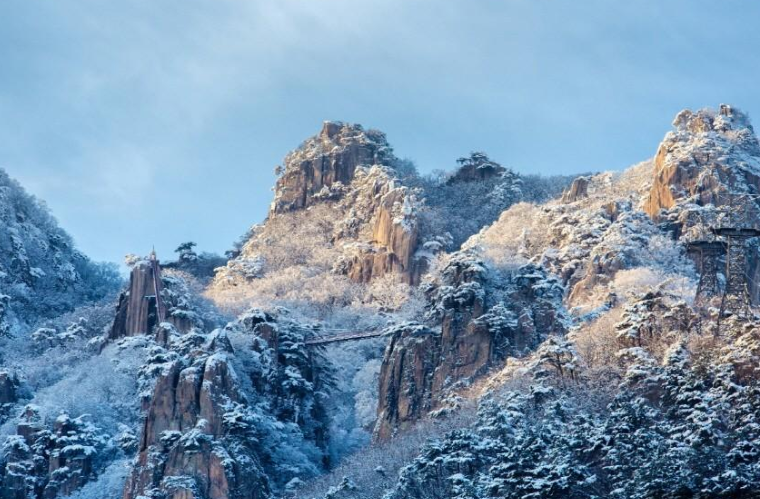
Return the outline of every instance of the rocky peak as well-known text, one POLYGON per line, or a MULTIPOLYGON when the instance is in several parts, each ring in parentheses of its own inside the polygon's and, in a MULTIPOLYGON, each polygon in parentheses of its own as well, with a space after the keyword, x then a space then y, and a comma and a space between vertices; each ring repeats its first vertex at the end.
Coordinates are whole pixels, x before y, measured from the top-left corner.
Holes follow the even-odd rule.
MULTIPOLYGON (((760 144, 747 115, 729 105, 721 105, 718 111, 704 109, 694 112, 687 110, 681 111, 673 121, 674 130, 666 134, 658 149, 654 163, 654 177, 649 194, 644 201, 644 208, 649 216, 684 242, 714 239, 710 228, 718 226, 760 227, 760 144)), ((760 254, 753 245, 748 254, 751 298, 756 302, 760 299, 760 288, 757 283, 760 276, 760 254)))
POLYGON ((304 208, 312 204, 313 198, 324 190, 329 191, 331 187, 345 185, 352 182, 357 167, 361 165, 368 166, 379 164, 390 166, 395 160, 392 150, 387 141, 384 133, 376 130, 365 130, 361 125, 326 121, 319 134, 306 140, 300 147, 286 156, 282 167, 277 168, 284 171, 275 186, 275 197, 270 210, 273 215, 304 208))
POLYGON ((335 255, 326 272, 343 274, 355 282, 365 283, 391 273, 400 275, 403 282, 416 284, 427 263, 417 253, 419 238, 418 207, 421 202, 416 189, 403 184, 399 178, 402 168, 382 132, 339 122, 325 122, 320 133, 308 139, 297 149, 286 156, 282 173, 275 186, 275 196, 268 219, 249 234, 238 255, 217 271, 214 287, 223 291, 285 270, 289 264, 283 255, 302 250, 302 246, 319 246, 335 255), (288 230, 287 241, 283 241, 284 230, 288 230))
POLYGON ((460 166, 448 180, 449 184, 464 182, 482 181, 499 177, 505 173, 507 169, 492 160, 483 152, 473 152, 467 157, 458 158, 457 162, 460 166))
POLYGON ((569 188, 563 193, 562 200, 563 203, 572 203, 584 198, 588 197, 588 193, 590 181, 588 177, 581 176, 574 179, 569 188))
POLYGON ((741 212, 745 215, 742 220, 731 222, 753 225, 760 223, 760 213, 754 196, 760 193, 760 144, 746 114, 733 107, 723 104, 718 110, 702 109, 696 112, 685 110, 678 113, 673 122, 674 130, 667 133, 659 147, 655 158, 654 177, 649 194, 644 203, 644 209, 653 219, 681 218, 681 228, 687 231, 692 224, 684 223, 688 213, 700 207, 718 208, 718 213, 703 212, 701 218, 717 216, 728 211, 741 212), (720 209, 732 205, 734 210, 720 209))

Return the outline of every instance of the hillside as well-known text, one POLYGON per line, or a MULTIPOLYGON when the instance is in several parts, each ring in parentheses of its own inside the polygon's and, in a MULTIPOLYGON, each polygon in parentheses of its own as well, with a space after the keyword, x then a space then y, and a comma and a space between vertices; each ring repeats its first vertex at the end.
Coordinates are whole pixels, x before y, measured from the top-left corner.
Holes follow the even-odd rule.
POLYGON ((120 282, 115 266, 94 263, 76 249, 71 238, 57 223, 43 203, 27 193, 19 184, 0 168, 0 265, 0 332, 10 333, 25 325, 30 325, 42 318, 51 318, 70 311, 79 304, 95 301, 114 293, 120 282))

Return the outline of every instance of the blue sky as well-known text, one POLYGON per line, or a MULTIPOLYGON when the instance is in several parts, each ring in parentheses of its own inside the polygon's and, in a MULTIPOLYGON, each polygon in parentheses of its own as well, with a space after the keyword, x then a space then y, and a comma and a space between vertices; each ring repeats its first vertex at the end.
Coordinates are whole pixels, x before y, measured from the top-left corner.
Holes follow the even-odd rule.
POLYGON ((0 3, 0 165, 46 202, 84 252, 99 260, 120 261, 127 252, 146 254, 153 244, 164 256, 185 239, 198 241, 200 249, 223 252, 247 227, 265 218, 274 180, 273 169, 287 152, 316 132, 325 119, 356 122, 385 131, 399 156, 413 158, 422 171, 453 168, 455 159, 472 150, 483 150, 502 163, 522 172, 563 173, 622 168, 652 156, 677 111, 727 102, 760 117, 760 3, 743 1, 481 0, 297 0, 250 1, 212 0, 29 1, 5 0, 0 3))

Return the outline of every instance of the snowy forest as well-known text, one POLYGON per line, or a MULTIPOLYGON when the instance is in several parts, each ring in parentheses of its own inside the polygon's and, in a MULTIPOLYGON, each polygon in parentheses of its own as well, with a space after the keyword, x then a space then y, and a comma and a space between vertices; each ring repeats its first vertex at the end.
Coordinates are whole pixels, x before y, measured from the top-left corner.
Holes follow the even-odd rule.
POLYGON ((723 103, 719 107, 680 111, 651 157, 624 170, 561 176, 524 175, 483 151, 468 152, 434 173, 420 173, 413 160, 399 157, 382 131, 332 120, 283 158, 267 217, 246 229, 223 256, 203 251, 193 241, 178 241, 175 255, 125 255, 124 266, 96 262, 82 253, 43 203, 0 169, 0 499, 537 499, 760 498, 760 239, 760 143, 745 112, 723 103))

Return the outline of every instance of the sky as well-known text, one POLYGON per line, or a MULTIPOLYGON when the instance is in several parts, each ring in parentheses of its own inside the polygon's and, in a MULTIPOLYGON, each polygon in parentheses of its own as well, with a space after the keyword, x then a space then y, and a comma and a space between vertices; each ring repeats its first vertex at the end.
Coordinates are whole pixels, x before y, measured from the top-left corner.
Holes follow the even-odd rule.
POLYGON ((272 197, 273 171, 288 151, 319 130, 323 120, 343 120, 385 131, 398 156, 413 159, 421 172, 454 168, 456 158, 475 150, 486 151, 492 158, 522 173, 562 174, 620 169, 653 156, 677 111, 729 103, 760 117, 760 2, 688 0, 542 0, 121 0, 114 2, 92 0, 0 1, 0 166, 46 203, 83 252, 98 260, 121 262, 125 253, 147 254, 153 245, 164 259, 183 241, 196 241, 199 250, 223 252, 251 225, 263 221, 272 197))

